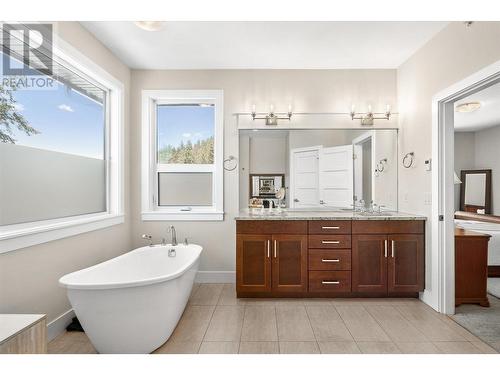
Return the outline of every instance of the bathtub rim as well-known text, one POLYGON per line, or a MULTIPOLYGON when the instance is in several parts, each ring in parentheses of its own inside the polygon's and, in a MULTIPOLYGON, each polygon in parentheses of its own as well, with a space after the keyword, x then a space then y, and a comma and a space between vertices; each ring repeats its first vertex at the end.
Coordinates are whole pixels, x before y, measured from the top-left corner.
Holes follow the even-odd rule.
POLYGON ((129 288, 144 286, 155 284, 175 279, 181 276, 194 266, 200 258, 203 251, 203 247, 196 244, 185 245, 181 244, 174 246, 169 244, 165 245, 153 245, 152 248, 173 248, 177 250, 181 247, 193 247, 198 251, 196 256, 188 263, 174 272, 166 275, 127 282, 116 282, 93 284, 72 283, 63 279, 70 279, 74 275, 81 272, 91 270, 104 264, 113 262, 132 253, 144 249, 148 249, 152 247, 146 246, 134 249, 118 256, 91 266, 64 275, 58 280, 58 284, 66 289, 79 290, 101 290, 129 288))

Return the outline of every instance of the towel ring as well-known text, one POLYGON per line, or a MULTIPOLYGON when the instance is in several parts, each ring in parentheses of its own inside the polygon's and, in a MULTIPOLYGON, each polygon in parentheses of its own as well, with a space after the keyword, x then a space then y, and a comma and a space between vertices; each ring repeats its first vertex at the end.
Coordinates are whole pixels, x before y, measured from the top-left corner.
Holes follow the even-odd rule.
POLYGON ((224 159, 223 164, 223 166, 224 170, 228 171, 232 171, 236 169, 238 165, 238 163, 235 156, 231 155, 228 158, 224 159), (234 164, 234 166, 230 167, 226 167, 226 164, 232 162, 230 161, 235 161, 234 164))
MULTIPOLYGON (((387 163, 387 158, 384 158, 378 161, 376 168, 376 172, 382 173, 385 169, 385 167, 387 163)), ((378 177, 378 174, 377 175, 378 177)))
POLYGON ((403 166, 408 169, 408 168, 412 167, 412 166, 414 162, 414 152, 409 152, 403 157, 402 162, 403 166))

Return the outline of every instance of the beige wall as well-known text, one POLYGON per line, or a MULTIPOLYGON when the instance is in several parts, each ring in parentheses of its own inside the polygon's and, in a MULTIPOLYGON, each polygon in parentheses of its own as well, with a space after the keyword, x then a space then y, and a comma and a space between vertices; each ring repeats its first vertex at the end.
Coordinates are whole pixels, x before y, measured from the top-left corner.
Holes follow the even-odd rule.
MULTIPOLYGON (((475 169, 475 132, 455 132, 454 141, 454 169, 460 179, 460 170, 475 169)), ((460 204, 460 184, 456 184, 454 189, 455 195, 455 210, 459 210, 460 204)))
POLYGON ((431 172, 424 171, 424 160, 431 157, 431 132, 432 116, 431 109, 432 97, 440 91, 461 80, 484 67, 500 59, 500 22, 475 22, 470 28, 466 28, 462 22, 455 22, 448 25, 399 68, 397 72, 400 133, 400 159, 406 152, 415 151, 416 161, 415 167, 409 169, 399 168, 399 198, 400 210, 426 215, 430 218, 427 223, 427 269, 426 287, 432 289, 431 280, 431 250, 430 241, 431 205, 424 205, 425 195, 431 192, 431 172))
MULTIPOLYGON (((277 111, 286 110, 291 102, 296 112, 348 112, 353 102, 360 110, 370 102, 375 111, 382 111, 387 103, 396 106, 396 70, 223 70, 203 71, 191 70, 189 71, 132 71, 131 108, 131 159, 132 174, 131 187, 132 193, 133 239, 134 247, 143 244, 139 234, 146 233, 152 234, 157 242, 168 235, 166 229, 172 222, 142 222, 140 216, 140 187, 141 105, 140 97, 142 89, 224 89, 224 156, 238 155, 238 133, 234 113, 249 111, 254 102, 259 110, 264 110, 272 103, 277 111)), ((224 173, 224 208, 226 213, 224 222, 200 222, 195 225, 191 222, 174 222, 180 241, 185 237, 204 246, 201 262, 200 270, 209 271, 235 271, 235 225, 234 218, 237 214, 239 201, 238 180, 238 170, 224 173)))
POLYGON ((496 126, 475 133, 475 169, 492 169, 492 214, 496 215, 500 215, 500 167, 498 153, 498 149, 500 145, 500 126, 496 126))
POLYGON ((130 70, 124 65, 107 49, 76 22, 64 22, 56 24, 56 31, 60 36, 118 79, 125 85, 125 204, 126 220, 123 224, 100 230, 6 253, 0 255, 0 313, 47 313, 49 322, 70 309, 70 305, 66 297, 65 290, 58 286, 57 280, 65 274, 97 263, 116 256, 131 249, 129 211, 129 173, 128 132, 129 134, 128 106, 130 83, 130 70))

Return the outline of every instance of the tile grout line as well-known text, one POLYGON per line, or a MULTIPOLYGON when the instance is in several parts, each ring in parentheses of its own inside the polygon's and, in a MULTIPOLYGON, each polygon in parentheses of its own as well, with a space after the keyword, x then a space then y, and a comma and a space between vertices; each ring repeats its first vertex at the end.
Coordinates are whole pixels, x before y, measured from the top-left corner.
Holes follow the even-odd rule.
MULTIPOLYGON (((199 354, 202 344, 205 340, 205 338, 211 323, 216 309, 218 305, 213 305, 214 308, 211 315, 209 320, 205 331, 199 346, 198 349, 197 353, 199 354)), ((222 293, 222 288, 218 298, 217 301, 218 302, 222 293)))
MULTIPOLYGON (((304 306, 307 318, 308 318, 309 323, 311 327, 312 332, 315 339, 316 346, 318 350, 319 353, 322 354, 321 351, 318 340, 313 327, 311 321, 308 310, 308 306, 304 306)), ((281 348, 280 351, 281 353, 281 348)))
MULTIPOLYGON (((339 311, 338 311, 336 306, 335 306, 332 301, 332 306, 335 310, 339 316, 342 321, 342 322, 351 336, 355 345, 359 352, 359 353, 363 354, 358 344, 349 328, 339 311)), ((318 345, 319 347, 319 344, 318 345)), ((320 351, 321 353, 321 350, 320 351)))

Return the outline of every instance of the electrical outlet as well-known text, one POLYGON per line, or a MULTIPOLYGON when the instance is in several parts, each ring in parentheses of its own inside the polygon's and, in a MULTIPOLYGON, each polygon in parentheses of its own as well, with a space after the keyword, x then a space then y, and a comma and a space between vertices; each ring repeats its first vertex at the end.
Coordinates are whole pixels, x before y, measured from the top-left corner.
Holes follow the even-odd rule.
POLYGON ((432 203, 432 193, 428 192, 425 192, 424 195, 424 205, 431 205, 432 203))

